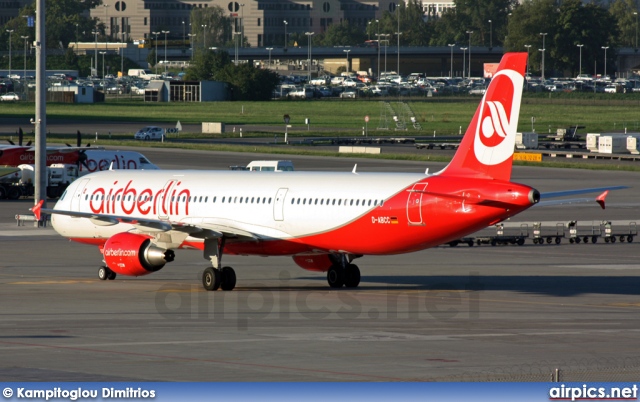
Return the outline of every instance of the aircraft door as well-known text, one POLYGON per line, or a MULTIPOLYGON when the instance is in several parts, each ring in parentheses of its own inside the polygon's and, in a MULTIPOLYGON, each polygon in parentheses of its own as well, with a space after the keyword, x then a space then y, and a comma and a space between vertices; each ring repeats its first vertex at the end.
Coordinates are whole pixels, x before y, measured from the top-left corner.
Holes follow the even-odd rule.
POLYGON ((407 220, 409 225, 424 225, 422 213, 422 202, 423 196, 427 186, 427 183, 415 183, 409 193, 406 210, 407 210, 407 220))
POLYGON ((288 188, 280 188, 277 192, 275 197, 273 215, 275 221, 284 221, 284 202, 285 198, 288 188))
POLYGON ((76 191, 72 194, 70 194, 71 198, 70 203, 70 211, 80 211, 81 199, 82 195, 84 194, 84 190, 86 186, 90 179, 82 179, 78 186, 76 187, 76 191))

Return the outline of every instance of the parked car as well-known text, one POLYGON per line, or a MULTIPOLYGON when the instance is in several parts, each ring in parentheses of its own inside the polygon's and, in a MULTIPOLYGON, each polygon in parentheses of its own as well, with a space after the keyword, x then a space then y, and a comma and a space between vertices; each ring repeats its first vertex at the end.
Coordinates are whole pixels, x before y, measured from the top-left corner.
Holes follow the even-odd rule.
POLYGON ((346 90, 340 94, 340 98, 347 98, 354 99, 357 97, 356 92, 356 91, 352 89, 347 89, 349 90, 346 90))
POLYGON ((156 126, 148 126, 141 129, 135 134, 134 138, 138 140, 144 140, 161 139, 164 133, 164 129, 156 126))
POLYGON ((0 101, 16 101, 20 100, 20 99, 19 95, 13 92, 9 92, 2 95, 0 95, 0 101))

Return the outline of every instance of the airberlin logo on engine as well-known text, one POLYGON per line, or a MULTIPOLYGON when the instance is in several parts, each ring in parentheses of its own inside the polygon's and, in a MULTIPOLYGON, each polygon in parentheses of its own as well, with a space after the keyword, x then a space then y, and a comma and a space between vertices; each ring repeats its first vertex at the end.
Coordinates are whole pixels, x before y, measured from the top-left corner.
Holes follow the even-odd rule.
POLYGON ((104 256, 107 257, 133 257, 137 256, 138 252, 138 250, 127 250, 119 249, 105 248, 104 252, 104 256))
POLYGON ((126 215, 136 214, 147 215, 167 215, 189 214, 190 190, 181 187, 181 181, 170 180, 161 188, 156 190, 146 187, 141 189, 134 186, 132 179, 123 186, 116 180, 111 188, 96 188, 89 197, 89 205, 92 212, 104 214, 118 214, 122 213, 126 215))
POLYGON ((477 122, 474 144, 474 152, 478 161, 486 165, 496 165, 505 161, 513 154, 514 145, 520 106, 520 93, 522 89, 524 79, 522 75, 513 70, 501 70, 494 77, 482 102, 477 122), (504 105, 503 101, 511 99, 511 104, 504 105))

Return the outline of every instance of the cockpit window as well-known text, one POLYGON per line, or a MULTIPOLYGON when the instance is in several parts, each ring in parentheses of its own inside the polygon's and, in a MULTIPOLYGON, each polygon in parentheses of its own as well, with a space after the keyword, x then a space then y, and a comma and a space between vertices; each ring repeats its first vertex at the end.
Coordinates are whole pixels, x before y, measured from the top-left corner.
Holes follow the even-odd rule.
POLYGON ((150 163, 146 158, 142 157, 140 157, 140 163, 143 164, 150 164, 150 163))
POLYGON ((66 189, 62 195, 59 200, 62 201, 63 201, 67 193, 67 191, 66 189))

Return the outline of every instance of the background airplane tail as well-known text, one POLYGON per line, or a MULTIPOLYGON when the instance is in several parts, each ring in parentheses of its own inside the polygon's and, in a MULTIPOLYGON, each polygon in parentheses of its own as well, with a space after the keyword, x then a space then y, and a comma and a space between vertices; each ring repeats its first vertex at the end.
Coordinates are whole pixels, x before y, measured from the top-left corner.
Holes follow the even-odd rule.
POLYGON ((512 161, 526 67, 527 53, 508 53, 503 56, 497 71, 493 77, 479 106, 452 161, 440 174, 446 176, 480 177, 502 180, 510 180, 512 161))

